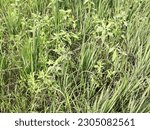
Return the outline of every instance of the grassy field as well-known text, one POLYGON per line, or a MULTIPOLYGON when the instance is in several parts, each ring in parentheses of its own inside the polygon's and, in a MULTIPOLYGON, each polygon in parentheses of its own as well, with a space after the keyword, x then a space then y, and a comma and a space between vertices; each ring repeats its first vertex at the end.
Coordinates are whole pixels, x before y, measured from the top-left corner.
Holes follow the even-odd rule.
POLYGON ((150 112, 150 0, 0 0, 0 112, 137 112, 150 112))

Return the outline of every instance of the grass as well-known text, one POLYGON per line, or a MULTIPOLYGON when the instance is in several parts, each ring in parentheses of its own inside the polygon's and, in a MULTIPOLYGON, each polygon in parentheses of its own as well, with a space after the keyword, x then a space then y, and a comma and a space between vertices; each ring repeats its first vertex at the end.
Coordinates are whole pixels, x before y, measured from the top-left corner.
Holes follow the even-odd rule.
POLYGON ((0 112, 133 112, 137 113, 146 112, 150 112, 150 0, 61 0, 1 0, 0 3, 0 112))

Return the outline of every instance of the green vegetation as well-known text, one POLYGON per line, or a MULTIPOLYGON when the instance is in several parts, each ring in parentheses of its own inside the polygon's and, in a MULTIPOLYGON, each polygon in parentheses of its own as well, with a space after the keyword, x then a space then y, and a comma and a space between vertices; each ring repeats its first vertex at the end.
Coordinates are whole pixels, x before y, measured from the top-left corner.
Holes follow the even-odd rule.
POLYGON ((0 0, 0 112, 150 112, 150 0, 0 0))

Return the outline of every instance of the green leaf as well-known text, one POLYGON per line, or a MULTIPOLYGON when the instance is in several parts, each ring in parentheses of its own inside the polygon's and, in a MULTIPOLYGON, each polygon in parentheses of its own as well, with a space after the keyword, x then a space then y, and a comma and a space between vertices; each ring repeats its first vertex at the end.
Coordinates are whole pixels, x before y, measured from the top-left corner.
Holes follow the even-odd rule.
POLYGON ((118 56, 116 49, 113 53, 112 58, 113 63, 118 56))

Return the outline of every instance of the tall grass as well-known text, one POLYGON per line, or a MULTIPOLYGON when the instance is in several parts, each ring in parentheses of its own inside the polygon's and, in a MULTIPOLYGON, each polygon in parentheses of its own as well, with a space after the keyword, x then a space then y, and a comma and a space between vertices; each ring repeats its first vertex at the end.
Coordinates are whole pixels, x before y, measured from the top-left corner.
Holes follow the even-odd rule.
POLYGON ((150 112, 150 9, 150 0, 144 0, 70 0, 1 0, 0 3, 0 112, 150 112))

